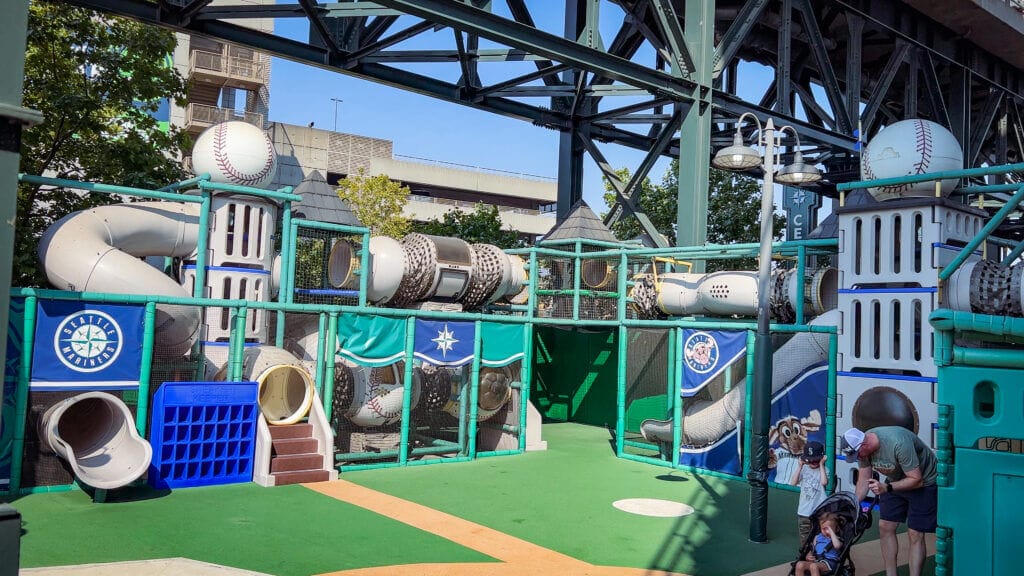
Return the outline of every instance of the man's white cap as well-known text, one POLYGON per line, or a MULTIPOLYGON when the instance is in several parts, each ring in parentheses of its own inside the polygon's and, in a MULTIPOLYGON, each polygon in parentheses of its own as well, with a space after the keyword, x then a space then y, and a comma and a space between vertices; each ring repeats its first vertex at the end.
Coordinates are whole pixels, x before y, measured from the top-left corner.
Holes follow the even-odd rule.
POLYGON ((857 459, 857 453, 864 440, 865 434, 860 430, 856 428, 850 428, 843 434, 843 438, 841 444, 841 451, 848 462, 853 461, 857 459))

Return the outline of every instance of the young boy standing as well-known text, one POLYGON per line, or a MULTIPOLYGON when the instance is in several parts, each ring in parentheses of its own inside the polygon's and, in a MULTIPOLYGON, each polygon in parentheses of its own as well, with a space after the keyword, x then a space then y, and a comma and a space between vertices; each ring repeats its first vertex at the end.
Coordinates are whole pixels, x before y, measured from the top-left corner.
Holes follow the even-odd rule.
POLYGON ((817 507, 826 497, 825 489, 829 481, 827 469, 824 465, 826 458, 823 444, 819 442, 808 442, 805 446, 798 466, 789 484, 800 486, 798 512, 800 542, 804 541, 810 533, 811 525, 810 516, 817 507))

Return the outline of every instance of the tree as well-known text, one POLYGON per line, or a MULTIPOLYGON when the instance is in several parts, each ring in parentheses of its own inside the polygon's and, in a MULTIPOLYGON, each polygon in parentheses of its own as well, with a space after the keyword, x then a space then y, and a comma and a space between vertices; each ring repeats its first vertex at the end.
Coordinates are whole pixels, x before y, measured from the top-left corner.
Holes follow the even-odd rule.
POLYGON ((348 202, 356 216, 375 235, 382 235, 400 239, 409 232, 410 220, 402 215, 403 209, 408 202, 409 188, 389 179, 386 175, 366 176, 364 169, 360 168, 356 174, 350 174, 339 182, 338 196, 348 202))
MULTIPOLYGON (((34 2, 30 3, 25 62, 24 105, 42 112, 45 121, 22 132, 21 172, 154 189, 183 178, 184 173, 180 165, 181 150, 187 147, 187 137, 177 129, 162 131, 153 115, 162 103, 185 98, 186 81, 167 62, 176 45, 173 33, 126 19, 112 17, 58 3, 34 2)), ((46 282, 39 268, 36 252, 39 237, 51 223, 71 212, 123 200, 106 194, 83 194, 60 189, 21 184, 18 191, 18 214, 13 281, 17 285, 41 285, 46 282)))
POLYGON ((434 218, 426 222, 413 224, 414 231, 432 235, 456 237, 470 243, 479 243, 490 244, 503 248, 516 248, 524 245, 519 239, 515 231, 502 229, 502 223, 496 206, 478 203, 472 212, 467 212, 457 209, 446 212, 441 220, 434 218))
MULTIPOLYGON (((756 179, 712 168, 709 175, 708 219, 707 242, 713 244, 758 243, 760 238, 760 218, 761 186, 756 179)), ((675 240, 674 227, 677 212, 678 160, 673 160, 659 185, 652 185, 645 179, 631 197, 651 220, 657 230, 668 237, 672 244, 675 240)), ((756 258, 744 258, 736 260, 707 261, 706 269, 709 273, 718 270, 756 269, 756 258)), ((621 218, 611 229, 619 239, 631 239, 643 232, 635 218, 621 218)), ((781 238, 785 225, 785 218, 775 213, 773 225, 776 240, 781 238)), ((605 200, 610 206, 615 198, 614 192, 605 193, 605 200)), ((619 172, 620 178, 629 179, 629 171, 622 168, 619 172)))

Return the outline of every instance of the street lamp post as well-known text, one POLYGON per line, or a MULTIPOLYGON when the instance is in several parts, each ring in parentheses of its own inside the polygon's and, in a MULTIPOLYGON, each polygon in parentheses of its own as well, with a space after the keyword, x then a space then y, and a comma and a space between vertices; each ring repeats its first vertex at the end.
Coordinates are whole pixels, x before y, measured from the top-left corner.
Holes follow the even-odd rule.
POLYGON ((334 103, 334 124, 333 131, 336 133, 337 129, 338 105, 344 101, 338 98, 330 98, 334 103))
POLYGON ((745 112, 738 120, 733 145, 720 150, 713 159, 713 164, 722 170, 748 170, 760 165, 764 171, 761 203, 760 244, 758 271, 758 306, 755 351, 754 383, 751 401, 751 464, 748 480, 751 486, 749 539, 754 542, 765 542, 767 521, 769 432, 773 365, 770 326, 770 286, 774 207, 774 182, 795 185, 814 183, 822 178, 816 167, 803 163, 798 134, 791 126, 785 126, 776 131, 773 120, 769 118, 763 128, 757 117, 745 112), (776 176, 775 168, 779 164, 778 151, 782 134, 787 130, 791 131, 798 144, 793 164, 781 168, 776 176), (744 145, 740 125, 746 116, 752 117, 758 128, 758 145, 764 149, 764 156, 752 147, 744 145))

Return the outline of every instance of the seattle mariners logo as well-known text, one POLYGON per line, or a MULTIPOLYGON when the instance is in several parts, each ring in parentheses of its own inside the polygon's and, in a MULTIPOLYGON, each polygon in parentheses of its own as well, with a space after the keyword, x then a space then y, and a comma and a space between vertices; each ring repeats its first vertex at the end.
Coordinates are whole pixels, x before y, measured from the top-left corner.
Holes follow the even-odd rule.
POLYGON ((718 362, 719 358, 719 348, 717 340, 710 334, 706 332, 695 332, 688 337, 684 344, 684 355, 687 366, 696 373, 703 374, 709 372, 714 369, 718 362))
POLYGON ((95 310, 85 310, 69 315, 59 324, 54 336, 54 349, 61 362, 70 369, 77 372, 90 373, 101 371, 116 361, 123 348, 123 338, 120 326, 109 314, 95 310))

